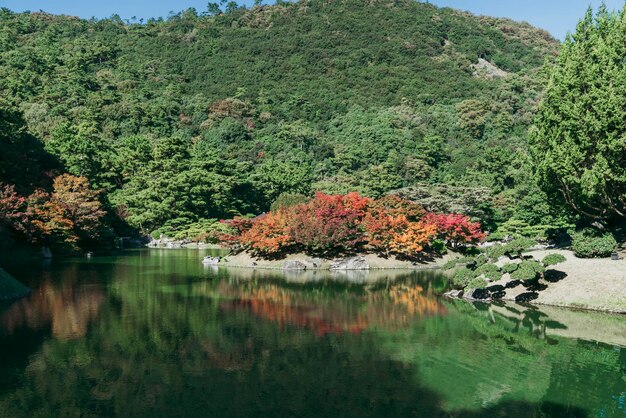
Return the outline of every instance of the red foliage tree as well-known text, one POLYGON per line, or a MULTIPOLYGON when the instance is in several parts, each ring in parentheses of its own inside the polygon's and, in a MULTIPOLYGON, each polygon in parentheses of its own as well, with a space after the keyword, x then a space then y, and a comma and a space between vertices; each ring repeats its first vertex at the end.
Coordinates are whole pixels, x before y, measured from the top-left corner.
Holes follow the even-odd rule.
POLYGON ((15 192, 14 185, 0 184, 0 223, 1 223, 23 234, 28 235, 30 230, 30 217, 28 211, 28 203, 26 199, 15 192))
POLYGON ((252 220, 239 218, 225 222, 232 228, 233 234, 222 238, 233 248, 250 250, 259 255, 274 256, 297 249, 315 253, 352 252, 362 249, 371 250, 388 254, 392 253, 408 257, 415 257, 426 248, 438 237, 445 240, 452 246, 478 242, 484 237, 479 224, 471 222, 467 216, 453 214, 439 215, 425 212, 421 206, 395 196, 388 196, 375 201, 354 193, 343 195, 327 195, 319 192, 312 200, 260 216, 252 220))
POLYGON ((392 243, 395 236, 407 228, 409 222, 406 216, 401 214, 395 216, 387 214, 381 208, 373 212, 368 212, 363 220, 363 224, 366 235, 368 246, 375 250, 386 254, 390 252, 392 243))
POLYGON ((454 247, 466 244, 473 244, 481 241, 485 238, 485 234, 481 231, 481 227, 480 223, 471 221, 469 217, 461 214, 439 214, 429 213, 424 216, 423 221, 437 226, 437 234, 439 238, 444 240, 450 245, 454 247))
MULTIPOLYGON (((254 223, 254 219, 252 218, 237 216, 232 219, 226 220, 221 220, 220 222, 226 225, 230 229, 230 233, 220 235, 219 240, 234 250, 244 249, 241 242, 241 236, 250 229, 251 229, 254 223)), ((265 215, 261 215, 259 218, 265 215)))
POLYGON ((98 239, 101 232, 102 223, 100 222, 106 213, 103 209, 99 197, 99 192, 91 189, 86 178, 65 174, 55 178, 53 184, 53 192, 50 199, 50 209, 51 213, 58 213, 58 216, 68 219, 73 223, 74 234, 83 239, 98 239))
POLYGON ((292 207, 292 218, 290 224, 290 233, 296 243, 313 252, 340 251, 349 250, 360 244, 364 243, 365 239, 361 223, 370 200, 355 193, 350 193, 346 195, 328 195, 321 193, 317 193, 314 199, 306 203, 292 207))

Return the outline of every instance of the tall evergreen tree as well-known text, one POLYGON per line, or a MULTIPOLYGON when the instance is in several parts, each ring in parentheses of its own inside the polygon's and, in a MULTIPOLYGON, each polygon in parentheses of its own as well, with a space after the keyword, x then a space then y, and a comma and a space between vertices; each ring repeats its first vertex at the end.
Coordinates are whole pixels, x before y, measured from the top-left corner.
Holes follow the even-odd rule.
POLYGON ((614 220, 626 217, 626 45, 626 7, 620 13, 610 13, 603 5, 595 16, 590 8, 579 23, 575 34, 567 37, 558 61, 550 70, 549 82, 535 121, 535 129, 531 139, 532 151, 542 185, 547 192, 564 202, 576 212, 588 218, 599 220, 614 220))

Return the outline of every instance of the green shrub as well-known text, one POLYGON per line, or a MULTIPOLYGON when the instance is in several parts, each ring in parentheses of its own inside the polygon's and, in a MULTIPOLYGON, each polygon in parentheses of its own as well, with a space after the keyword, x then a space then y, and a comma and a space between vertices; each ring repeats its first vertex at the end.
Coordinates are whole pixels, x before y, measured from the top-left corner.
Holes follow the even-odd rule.
POLYGON ((519 265, 520 264, 514 263, 508 263, 504 265, 503 265, 502 269, 501 269, 503 273, 512 273, 518 269, 519 265))
POLYGON ((447 253, 447 247, 445 241, 440 240, 438 239, 434 239, 430 244, 430 250, 431 250, 439 254, 443 254, 447 253))
POLYGON ((496 281, 501 279, 502 273, 498 267, 494 264, 484 264, 475 270, 475 276, 478 277, 482 275, 490 281, 496 281))
POLYGON ((591 258, 608 257, 615 249, 617 242, 611 233, 603 233, 589 229, 575 232, 572 236, 572 249, 577 257, 582 258, 591 258))
POLYGON ((507 235, 501 232, 497 231, 491 233, 486 237, 485 241, 489 242, 500 241, 504 239, 507 235))
POLYGON ((476 277, 475 272, 465 267, 458 270, 455 274, 453 278, 453 284, 458 287, 465 287, 470 281, 476 277))
POLYGON ((281 208, 285 208, 308 202, 311 198, 299 193, 295 193, 283 192, 277 197, 275 201, 271 204, 270 211, 274 212, 281 208))
POLYGON ((478 277, 472 279, 467 283, 466 287, 470 289, 482 289, 486 288, 488 284, 487 283, 484 279, 478 277))
POLYGON ((566 259, 563 255, 554 253, 555 254, 550 254, 543 258, 542 262, 545 267, 556 265, 566 261, 566 259))
POLYGON ((457 264, 457 259, 454 259, 447 261, 442 267, 443 270, 450 270, 455 268, 457 264))
POLYGON ((488 263, 489 259, 485 254, 479 254, 479 255, 473 258, 472 261, 473 267, 476 268, 480 267, 488 263))
POLYGON ((475 257, 460 257, 458 258, 452 259, 445 263, 442 268, 445 270, 449 270, 453 269, 459 265, 472 263, 475 261, 475 257))
POLYGON ((515 257, 519 257, 522 253, 530 248, 536 244, 535 240, 527 238, 518 238, 513 240, 508 243, 491 247, 487 250, 487 254, 492 260, 496 260, 503 256, 515 257))
POLYGON ((525 260, 519 264, 517 269, 511 274, 511 278, 515 280, 532 280, 536 278, 539 273, 543 273, 545 270, 544 266, 539 262, 535 260, 525 260))

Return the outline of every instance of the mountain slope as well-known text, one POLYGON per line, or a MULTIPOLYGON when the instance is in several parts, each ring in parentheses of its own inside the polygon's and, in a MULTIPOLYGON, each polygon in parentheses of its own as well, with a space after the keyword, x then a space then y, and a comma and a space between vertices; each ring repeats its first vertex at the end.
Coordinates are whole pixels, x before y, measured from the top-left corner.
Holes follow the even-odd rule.
POLYGON ((183 224, 205 218, 265 210, 280 193, 342 192, 354 189, 373 196, 418 182, 454 184, 471 187, 488 187, 499 197, 497 210, 504 217, 523 210, 517 202, 533 187, 525 153, 527 127, 541 91, 538 69, 556 54, 558 43, 543 31, 522 23, 473 15, 413 1, 314 1, 231 9, 213 16, 190 9, 167 18, 141 23, 126 23, 116 17, 95 21, 37 13, 16 14, 4 9, 0 12, 0 94, 15 109, 22 111, 29 129, 71 174, 87 176, 94 187, 105 189, 109 207, 134 227, 150 230, 165 223, 183 224), (494 74, 507 76, 493 78, 475 68, 479 62, 494 74))

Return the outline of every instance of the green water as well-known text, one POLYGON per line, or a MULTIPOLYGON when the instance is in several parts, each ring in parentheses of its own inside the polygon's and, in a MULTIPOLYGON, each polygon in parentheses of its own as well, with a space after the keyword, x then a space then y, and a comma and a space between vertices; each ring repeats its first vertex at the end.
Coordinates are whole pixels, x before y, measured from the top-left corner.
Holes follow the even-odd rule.
POLYGON ((430 417, 626 417, 626 317, 514 305, 475 305, 462 301, 449 302, 438 297, 447 288, 447 280, 437 272, 307 273, 290 273, 204 267, 199 261, 205 251, 179 250, 142 250, 115 257, 3 263, 2 267, 33 289, 32 296, 9 305, 0 305, 0 417, 229 417, 234 416, 303 417, 375 416, 430 417))

